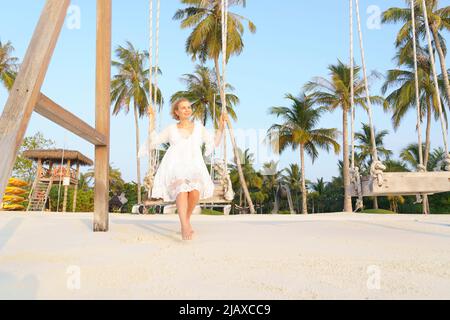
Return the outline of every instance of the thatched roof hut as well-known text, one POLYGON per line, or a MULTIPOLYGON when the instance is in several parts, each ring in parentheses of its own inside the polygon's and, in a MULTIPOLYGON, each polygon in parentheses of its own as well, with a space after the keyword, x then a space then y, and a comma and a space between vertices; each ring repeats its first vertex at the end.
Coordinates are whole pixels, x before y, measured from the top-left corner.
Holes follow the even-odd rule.
POLYGON ((63 159, 63 163, 67 163, 68 160, 70 160, 72 164, 78 164, 81 166, 93 166, 93 161, 79 152, 78 151, 58 149, 51 149, 49 150, 28 150, 23 152, 23 156, 29 159, 37 161, 37 160, 41 159, 41 161, 51 161, 56 163, 60 163, 63 159))

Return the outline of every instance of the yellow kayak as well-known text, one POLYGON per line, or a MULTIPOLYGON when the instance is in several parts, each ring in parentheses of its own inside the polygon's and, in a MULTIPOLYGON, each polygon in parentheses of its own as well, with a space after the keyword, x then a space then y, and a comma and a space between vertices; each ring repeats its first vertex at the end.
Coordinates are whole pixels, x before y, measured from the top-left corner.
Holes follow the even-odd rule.
POLYGON ((3 197, 3 201, 5 202, 12 203, 20 203, 25 201, 26 199, 22 197, 14 195, 6 195, 3 197))
POLYGON ((7 203, 3 204, 3 209, 8 210, 21 210, 21 211, 25 210, 25 207, 21 205, 15 204, 5 204, 7 203))
POLYGON ((9 186, 14 187, 21 187, 28 186, 28 183, 22 180, 16 178, 12 178, 10 179, 9 180, 9 186))
POLYGON ((29 191, 16 187, 7 187, 5 191, 5 195, 22 195, 28 192, 29 191))

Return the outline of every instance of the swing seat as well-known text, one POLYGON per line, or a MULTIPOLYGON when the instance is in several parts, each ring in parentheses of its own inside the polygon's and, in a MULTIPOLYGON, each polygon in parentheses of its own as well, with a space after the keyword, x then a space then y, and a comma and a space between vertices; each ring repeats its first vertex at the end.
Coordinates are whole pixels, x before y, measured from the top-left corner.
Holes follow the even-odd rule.
MULTIPOLYGON (((225 199, 224 188, 219 181, 214 181, 215 187, 214 192, 212 197, 207 199, 201 199, 198 204, 212 204, 210 203, 219 204, 228 204, 232 202, 225 199)), ((167 202, 166 202, 161 199, 151 199, 144 202, 145 206, 154 206, 163 205, 161 206, 171 205, 175 204, 175 201, 167 202)))
MULTIPOLYGON (((362 193, 363 197, 378 196, 405 195, 430 194, 449 192, 450 190, 450 172, 383 172, 383 183, 380 187, 375 177, 367 176, 361 177, 362 193)), ((352 197, 357 197, 358 193, 353 184, 351 184, 350 187, 352 197)))

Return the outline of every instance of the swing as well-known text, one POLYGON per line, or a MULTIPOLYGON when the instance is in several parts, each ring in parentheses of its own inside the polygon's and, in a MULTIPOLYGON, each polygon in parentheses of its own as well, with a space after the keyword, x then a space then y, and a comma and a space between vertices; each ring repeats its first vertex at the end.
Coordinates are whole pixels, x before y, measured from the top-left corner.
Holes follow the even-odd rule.
MULTIPOLYGON (((445 171, 437 171, 441 169, 436 167, 435 172, 427 172, 423 164, 422 144, 420 124, 421 124, 419 93, 419 86, 417 66, 416 32, 415 27, 414 0, 411 0, 413 41, 416 82, 415 84, 417 112, 417 122, 419 154, 419 164, 416 172, 383 172, 385 167, 378 158, 375 142, 372 113, 366 69, 359 11, 359 0, 356 0, 356 8, 363 72, 367 99, 369 122, 371 130, 372 155, 374 160, 371 166, 371 176, 360 177, 359 170, 355 165, 354 160, 354 131, 353 126, 355 114, 353 85, 351 87, 352 151, 352 166, 350 171, 351 175, 350 192, 352 197, 358 197, 357 206, 357 210, 362 207, 362 197, 373 196, 404 195, 416 195, 420 203, 421 195, 447 192, 450 191, 450 157, 448 152, 447 135, 447 131, 444 118, 442 112, 442 107, 441 98, 437 99, 446 158, 442 161, 445 166, 445 171)), ((436 93, 438 97, 440 96, 437 76, 433 53, 427 12, 425 0, 422 0, 428 45, 436 93)), ((351 83, 353 84, 353 18, 352 8, 353 0, 350 0, 351 32, 351 83)))
MULTIPOLYGON (((215 207, 222 207, 226 210, 229 211, 234 195, 230 178, 227 168, 226 157, 223 159, 214 159, 215 153, 215 149, 211 157, 210 168, 211 177, 215 186, 213 196, 208 199, 203 199, 199 201, 199 205, 215 207)), ((152 94, 153 92, 153 101, 157 102, 158 80, 158 74, 153 72, 153 0, 150 0, 150 26, 149 75, 149 113, 156 115, 153 109, 152 102, 152 94), (152 83, 154 83, 155 90, 152 92, 152 83)), ((149 150, 149 168, 144 181, 144 186, 150 196, 155 176, 159 165, 159 149, 149 150)), ((158 70, 159 66, 159 32, 160 10, 160 0, 157 0, 156 29, 156 36, 155 69, 158 70)), ((160 199, 149 199, 144 202, 145 206, 163 206, 172 205, 176 202, 166 202, 160 199)), ((222 16, 222 37, 226 39, 227 27, 226 14, 222 16)), ((226 89, 225 77, 223 74, 222 91, 226 89)), ((225 103, 222 103, 222 112, 226 111, 225 103)), ((213 123, 216 123, 215 105, 214 108, 214 116, 213 123)), ((148 139, 150 139, 151 134, 149 125, 148 139)), ((226 11, 226 8, 223 3, 222 8, 226 11)), ((158 111, 158 117, 161 110, 161 106, 158 111)), ((159 116, 159 127, 161 118, 159 116)), ((223 46, 225 51, 226 45, 223 46)), ((225 74, 225 69, 222 70, 225 74)))

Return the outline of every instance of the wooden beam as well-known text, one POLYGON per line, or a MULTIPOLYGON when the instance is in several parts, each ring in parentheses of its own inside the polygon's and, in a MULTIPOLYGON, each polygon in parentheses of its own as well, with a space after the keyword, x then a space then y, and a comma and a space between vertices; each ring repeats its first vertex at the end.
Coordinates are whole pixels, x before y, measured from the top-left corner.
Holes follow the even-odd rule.
POLYGON ((111 69, 111 34, 112 12, 112 0, 97 0, 97 23, 96 58, 96 130, 106 137, 106 146, 95 146, 95 167, 94 226, 94 231, 99 232, 104 232, 109 230, 109 151, 110 127, 110 103, 111 69))
POLYGON ((23 140, 31 115, 39 97, 42 85, 59 35, 62 28, 69 4, 71 0, 47 0, 44 7, 19 71, 6 103, 4 110, 0 119, 0 149, 2 153, 0 160, 0 202, 2 202, 3 194, 13 169, 14 163, 23 140))
POLYGON ((62 107, 43 94, 41 94, 37 103, 34 111, 51 121, 57 124, 94 145, 98 145, 102 146, 106 145, 106 137, 85 122, 62 107))

